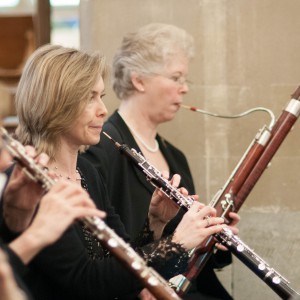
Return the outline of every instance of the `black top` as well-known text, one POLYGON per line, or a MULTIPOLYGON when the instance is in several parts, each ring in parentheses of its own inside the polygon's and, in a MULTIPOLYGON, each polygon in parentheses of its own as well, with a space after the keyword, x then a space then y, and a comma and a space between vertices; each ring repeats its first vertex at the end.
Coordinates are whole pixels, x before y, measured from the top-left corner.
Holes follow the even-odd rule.
MULTIPOLYGON (((115 257, 107 255, 106 251, 102 251, 98 259, 91 258, 88 252, 88 242, 85 238, 83 229, 81 223, 76 223, 70 227, 56 243, 45 249, 33 259, 29 266, 27 274, 24 277, 25 282, 36 300, 62 300, 70 299, 74 300, 113 299, 117 297, 121 299, 132 299, 132 294, 136 295, 142 287, 141 283, 124 267, 123 267, 115 257)), ((110 228, 114 229, 117 234, 125 240, 129 242, 129 238, 121 221, 108 200, 106 188, 101 177, 91 163, 79 156, 77 165, 84 179, 88 192, 98 208, 106 211, 107 216, 105 221, 110 228)), ((182 264, 177 266, 178 272, 182 271, 182 267, 186 267, 186 254, 180 246, 170 242, 170 236, 158 242, 146 245, 137 249, 140 255, 147 259, 148 263, 159 272, 174 272, 174 262, 179 260, 182 264)), ((4 221, 2 222, 2 233, 6 233, 4 221)), ((5 239, 10 240, 9 233, 7 233, 5 239)))
MULTIPOLYGON (((147 215, 151 198, 154 188, 146 179, 146 176, 139 170, 125 156, 120 154, 118 150, 108 138, 102 132, 100 143, 95 146, 90 147, 83 155, 92 162, 97 169, 99 173, 103 175, 106 183, 110 200, 125 226, 128 233, 134 238, 140 231, 147 215)), ((218 251, 211 261, 206 265, 198 277, 197 284, 199 290, 208 295, 213 295, 222 299, 232 299, 217 278, 213 270, 213 266, 219 268, 231 263, 231 254, 228 252, 218 251)), ((196 193, 187 159, 184 154, 178 149, 159 135, 156 138, 159 144, 160 149, 169 166, 171 175, 176 173, 181 175, 181 186, 185 187, 191 195, 196 193)), ((121 144, 124 143, 141 153, 141 150, 137 144, 129 129, 116 110, 104 124, 103 132, 107 133, 117 142, 121 144)), ((180 212, 167 228, 166 232, 172 232, 180 220, 184 212, 180 212)))

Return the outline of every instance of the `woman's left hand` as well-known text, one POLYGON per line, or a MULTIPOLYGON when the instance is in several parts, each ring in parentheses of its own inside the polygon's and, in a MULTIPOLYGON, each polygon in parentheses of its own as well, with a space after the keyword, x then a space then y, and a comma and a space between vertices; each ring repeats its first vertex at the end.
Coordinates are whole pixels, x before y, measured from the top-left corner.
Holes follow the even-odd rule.
MULTIPOLYGON (((148 214, 150 226, 150 229, 154 231, 154 238, 160 238, 160 237, 165 226, 169 221, 175 217, 179 210, 179 206, 172 200, 164 194, 161 190, 157 188, 154 192, 151 200, 148 214)), ((181 178, 179 174, 175 174, 172 178, 169 183, 175 188, 179 186, 181 178)), ((184 188, 179 188, 178 191, 182 194, 186 196, 188 195, 188 191, 184 188)), ((197 199, 197 196, 193 198, 197 199)))
MULTIPOLYGON (((179 207, 161 191, 157 188, 154 192, 151 199, 149 210, 149 215, 148 213, 149 219, 151 219, 160 222, 164 224, 168 223, 174 216, 178 213, 179 207)), ((177 188, 179 185, 181 179, 180 175, 176 174, 175 174, 169 183, 174 187, 177 188)), ((181 189, 180 191, 185 193, 186 195, 185 189, 181 189)))

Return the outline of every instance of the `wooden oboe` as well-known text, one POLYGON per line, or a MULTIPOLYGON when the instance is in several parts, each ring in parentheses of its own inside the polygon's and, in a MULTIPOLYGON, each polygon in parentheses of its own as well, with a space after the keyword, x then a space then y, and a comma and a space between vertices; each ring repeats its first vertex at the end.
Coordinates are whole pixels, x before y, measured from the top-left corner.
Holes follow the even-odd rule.
MULTIPOLYGON (((133 248, 122 239, 98 217, 85 217, 80 220, 90 231, 96 238, 100 240, 107 249, 140 280, 143 285, 148 288, 151 293, 158 299, 169 300, 180 300, 181 298, 170 288, 168 283, 153 269, 147 266, 146 262, 135 252, 133 248)), ((23 167, 23 171, 34 181, 39 183, 46 192, 55 184, 55 180, 48 175, 48 171, 39 166, 31 157, 26 154, 26 150, 24 146, 16 140, 11 137, 3 127, 0 127, 0 132, 6 148, 19 165, 23 167)))
MULTIPOLYGON (((261 258, 227 228, 225 228, 219 233, 214 235, 214 238, 224 245, 239 259, 244 263, 258 276, 263 280, 283 299, 288 299, 292 296, 298 294, 294 289, 290 287, 289 282, 282 276, 272 268, 261 258), (265 268, 262 268, 262 264, 264 264, 265 268)), ((158 170, 147 161, 142 154, 138 153, 135 149, 131 149, 125 144, 120 144, 112 139, 107 133, 103 132, 114 144, 122 154, 123 154, 133 162, 136 167, 144 173, 148 181, 154 186, 158 188, 178 205, 188 211, 195 200, 190 196, 184 196, 165 179, 159 170, 158 170)), ((169 284, 179 293, 181 293, 181 284, 179 289, 177 279, 179 282, 183 279, 177 276, 175 280, 169 284)))

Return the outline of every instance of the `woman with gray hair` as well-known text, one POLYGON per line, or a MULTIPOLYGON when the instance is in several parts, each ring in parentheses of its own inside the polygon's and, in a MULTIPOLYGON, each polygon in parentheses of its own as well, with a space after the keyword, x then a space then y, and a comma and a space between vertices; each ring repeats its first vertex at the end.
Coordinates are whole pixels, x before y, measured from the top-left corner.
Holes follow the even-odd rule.
MULTIPOLYGON (((157 23, 153 23, 142 27, 136 31, 127 34, 123 39, 120 47, 114 56, 112 67, 112 87, 117 97, 121 100, 118 110, 113 113, 104 125, 103 131, 108 133, 113 139, 120 143, 124 143, 142 153, 149 162, 161 171, 167 171, 170 175, 181 174, 181 185, 187 188, 190 194, 196 194, 190 170, 185 155, 168 141, 158 134, 158 128, 160 124, 173 120, 183 100, 183 96, 188 92, 188 65, 194 54, 194 45, 193 38, 184 30, 173 25, 157 23)), ((92 147, 84 154, 98 169, 101 174, 105 176, 110 199, 131 237, 135 238, 141 230, 148 211, 149 202, 154 189, 142 173, 134 167, 132 163, 122 156, 118 152, 107 138, 103 136, 100 144, 92 147)), ((222 267, 231 262, 231 254, 220 250, 207 265, 197 279, 197 287, 201 294, 195 292, 188 297, 203 297, 200 299, 232 299, 218 280, 212 267, 222 267)), ((181 210, 165 229, 165 234, 172 233, 184 214, 181 210)), ((233 220, 232 227, 238 222, 239 216, 234 213, 229 213, 233 220)))

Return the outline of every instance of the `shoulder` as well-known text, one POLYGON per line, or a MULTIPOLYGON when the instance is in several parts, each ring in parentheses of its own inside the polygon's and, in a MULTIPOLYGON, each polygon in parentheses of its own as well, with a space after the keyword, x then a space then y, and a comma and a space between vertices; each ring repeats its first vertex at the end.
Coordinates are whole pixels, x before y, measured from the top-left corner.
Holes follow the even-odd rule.
POLYGON ((187 161, 187 159, 185 155, 182 150, 175 146, 167 140, 159 135, 158 134, 157 138, 160 145, 160 147, 162 150, 163 151, 165 150, 169 152, 174 158, 179 159, 185 161, 187 161))
MULTIPOLYGON (((103 128, 103 132, 107 133, 118 142, 126 142, 126 141, 131 134, 126 124, 117 111, 115 111, 104 124, 103 128)), ((102 140, 102 137, 101 138, 101 144, 107 144, 107 139, 105 136, 102 140)), ((100 135, 104 137, 103 133, 100 135)))
POLYGON ((97 173, 96 169, 90 161, 81 155, 78 156, 77 164, 79 168, 83 174, 87 174, 92 173, 92 174, 96 172, 97 173))
POLYGON ((81 155, 78 158, 77 165, 81 172, 90 190, 90 186, 93 189, 98 189, 102 187, 104 183, 102 178, 100 174, 97 170, 95 166, 87 159, 81 155))
POLYGON ((99 209, 99 206, 102 210, 104 204, 107 200, 107 191, 105 182, 99 170, 96 169, 90 161, 85 158, 81 156, 78 157, 77 165, 87 186, 87 190, 90 196, 94 201, 97 205, 99 209))
POLYGON ((170 169, 173 174, 177 173, 181 175, 181 182, 182 186, 185 186, 189 191, 189 192, 193 194, 195 192, 195 188, 193 182, 192 176, 188 161, 184 153, 178 148, 163 138, 159 136, 158 135, 158 139, 160 146, 160 148, 169 165, 170 169))

